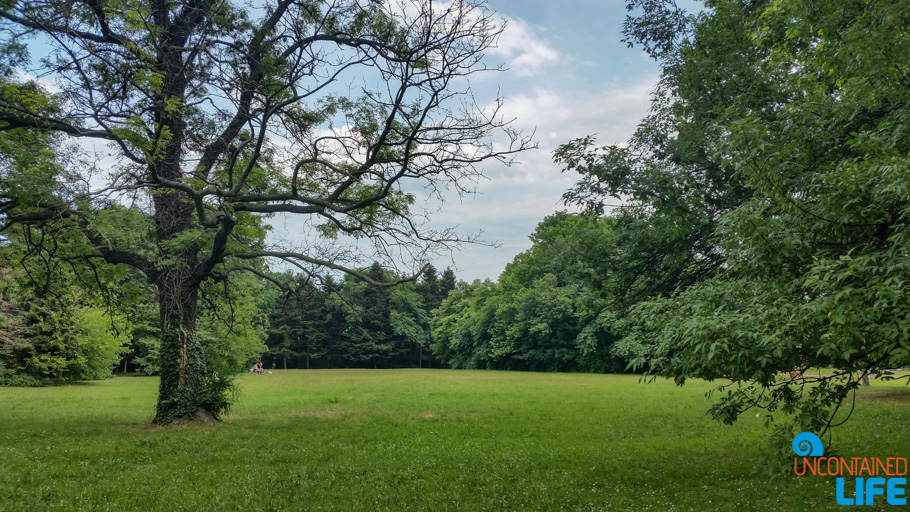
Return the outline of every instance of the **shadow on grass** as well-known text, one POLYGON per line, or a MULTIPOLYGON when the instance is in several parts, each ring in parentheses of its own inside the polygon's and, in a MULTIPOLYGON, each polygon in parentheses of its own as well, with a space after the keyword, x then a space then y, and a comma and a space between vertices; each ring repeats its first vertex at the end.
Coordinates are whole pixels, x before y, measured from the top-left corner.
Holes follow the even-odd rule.
POLYGON ((910 406, 910 384, 898 387, 874 388, 864 390, 862 394, 863 398, 875 401, 906 406, 910 406))

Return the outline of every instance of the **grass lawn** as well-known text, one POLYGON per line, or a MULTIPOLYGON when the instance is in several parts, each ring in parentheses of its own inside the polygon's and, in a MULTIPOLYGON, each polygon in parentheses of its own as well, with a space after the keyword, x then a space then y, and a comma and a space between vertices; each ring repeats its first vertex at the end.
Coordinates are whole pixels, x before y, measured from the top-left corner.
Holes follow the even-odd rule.
MULTIPOLYGON (((730 428, 707 418, 709 383, 693 382, 681 388, 667 381, 640 385, 636 376, 431 370, 313 370, 242 376, 236 406, 220 425, 178 428, 149 427, 158 384, 154 377, 123 377, 82 385, 38 389, 0 388, 0 510, 359 510, 659 510, 719 510, 758 511, 837 510, 834 479, 811 476, 770 481, 751 472, 768 433, 761 418, 752 413, 730 428)), ((854 419, 834 433, 841 456, 910 457, 910 388, 901 384, 876 382, 860 394, 854 419)))

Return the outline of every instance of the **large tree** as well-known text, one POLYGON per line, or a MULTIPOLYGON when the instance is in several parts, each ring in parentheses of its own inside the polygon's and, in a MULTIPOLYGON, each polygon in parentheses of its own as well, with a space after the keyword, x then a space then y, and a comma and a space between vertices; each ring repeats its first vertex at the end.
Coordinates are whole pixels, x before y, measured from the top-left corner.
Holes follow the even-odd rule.
POLYGON ((697 16, 685 15, 674 3, 639 0, 629 6, 643 9, 625 25, 629 42, 641 45, 663 63, 663 77, 654 96, 655 113, 643 122, 631 144, 593 150, 585 139, 563 147, 559 155, 564 163, 587 174, 571 198, 631 199, 617 216, 617 230, 637 222, 641 228, 623 235, 639 240, 656 233, 656 243, 644 247, 673 249, 624 254, 622 247, 612 283, 635 292, 628 303, 626 347, 647 371, 683 382, 692 377, 732 380, 712 411, 715 417, 729 423, 754 406, 793 414, 791 427, 823 433, 844 419, 842 405, 863 376, 910 363, 910 309, 907 223, 910 140, 910 70, 908 66, 910 17, 903 1, 843 2, 716 0, 697 16), (641 277, 629 282, 622 271, 640 263, 641 277), (836 368, 834 374, 807 373, 809 367, 836 368))
POLYGON ((1 228, 42 234, 44 242, 65 233, 72 247, 67 257, 136 267, 157 287, 162 328, 161 381, 155 423, 212 419, 227 404, 195 335, 200 286, 208 280, 222 280, 238 270, 263 274, 262 258, 280 259, 308 273, 320 266, 347 272, 381 285, 340 258, 372 247, 385 260, 394 253, 420 256, 427 245, 459 241, 452 232, 427 230, 409 180, 438 193, 442 187, 464 190, 480 161, 502 159, 530 145, 498 116, 499 101, 486 110, 476 104, 467 78, 483 68, 482 52, 493 44, 502 28, 481 2, 457 0, 442 7, 430 2, 267 0, 254 8, 240 2, 91 0, 64 2, 27 1, 3 3, 0 11, 5 71, 14 66, 53 82, 60 92, 47 96, 34 84, 5 79, 0 88, 0 130, 33 138, 32 132, 60 134, 49 142, 63 149, 70 141, 102 141, 115 157, 97 162, 72 159, 57 161, 53 190, 40 194, 6 185, 0 188, 1 228), (274 248, 265 245, 263 218, 273 214, 301 215, 310 235, 303 246, 274 248), (345 233, 361 239, 355 251, 342 244, 317 244, 319 237, 332 241, 345 233), (28 60, 23 42, 31 39, 47 50, 36 63, 28 60), (491 135, 498 132, 506 138, 494 148, 491 135))

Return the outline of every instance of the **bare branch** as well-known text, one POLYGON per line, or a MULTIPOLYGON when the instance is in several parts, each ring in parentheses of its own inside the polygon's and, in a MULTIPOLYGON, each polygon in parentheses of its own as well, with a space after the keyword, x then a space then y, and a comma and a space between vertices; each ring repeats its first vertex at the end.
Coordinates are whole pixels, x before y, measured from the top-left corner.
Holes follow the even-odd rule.
POLYGON ((388 287, 395 286, 402 283, 414 281, 421 276, 429 265, 429 263, 424 264, 418 272, 408 277, 389 282, 377 281, 366 274, 357 270, 340 265, 334 262, 308 256, 300 253, 292 252, 263 251, 258 253, 243 253, 231 254, 231 256, 242 259, 256 259, 266 257, 278 258, 296 265, 295 260, 308 263, 343 272, 358 278, 372 285, 380 287, 388 287))

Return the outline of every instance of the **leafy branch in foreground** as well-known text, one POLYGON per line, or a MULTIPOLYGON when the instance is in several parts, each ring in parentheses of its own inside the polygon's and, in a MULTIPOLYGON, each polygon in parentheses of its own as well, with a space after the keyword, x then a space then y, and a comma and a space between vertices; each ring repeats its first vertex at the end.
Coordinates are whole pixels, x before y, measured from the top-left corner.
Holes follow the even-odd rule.
POLYGON ((652 376, 671 377, 681 384, 690 378, 731 381, 719 387, 721 398, 710 412, 728 424, 755 406, 792 415, 793 426, 823 434, 849 417, 845 403, 865 376, 910 364, 910 296, 905 284, 910 279, 907 172, 910 167, 910 73, 906 33, 910 16, 900 1, 831 3, 719 0, 697 15, 684 14, 673 2, 634 1, 628 6, 640 12, 626 24, 627 40, 648 50, 662 65, 662 78, 653 96, 652 110, 628 145, 594 148, 592 137, 571 142, 557 150, 556 161, 584 176, 565 199, 604 212, 607 199, 628 201, 624 207, 612 210, 618 242, 610 254, 615 260, 603 277, 613 307, 623 313, 621 351, 652 376), (834 375, 809 376, 807 368, 834 368, 834 375))

